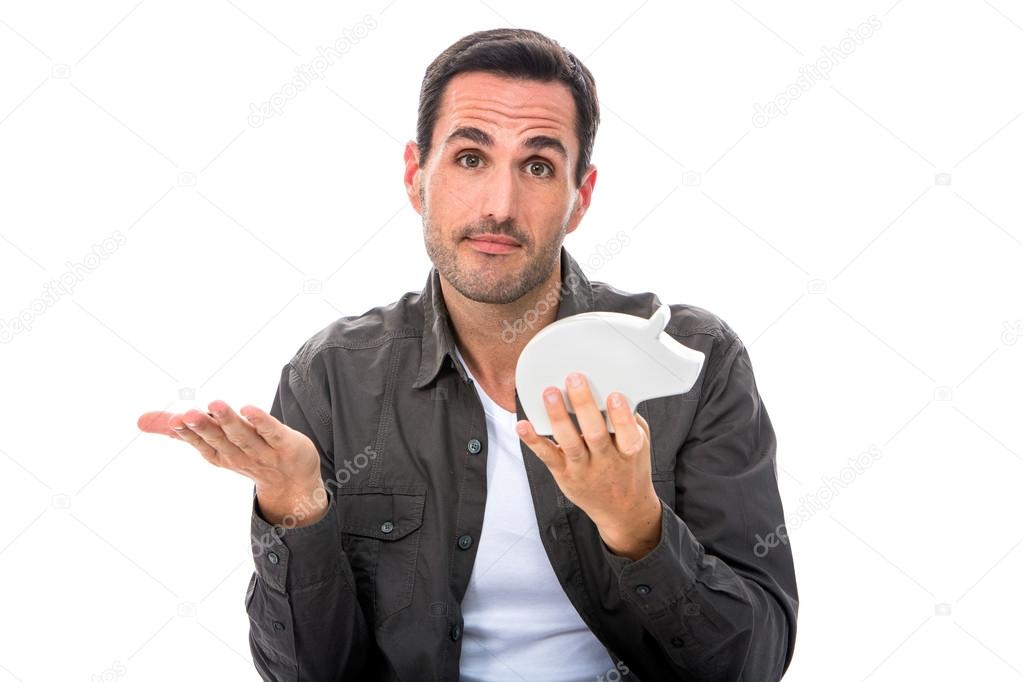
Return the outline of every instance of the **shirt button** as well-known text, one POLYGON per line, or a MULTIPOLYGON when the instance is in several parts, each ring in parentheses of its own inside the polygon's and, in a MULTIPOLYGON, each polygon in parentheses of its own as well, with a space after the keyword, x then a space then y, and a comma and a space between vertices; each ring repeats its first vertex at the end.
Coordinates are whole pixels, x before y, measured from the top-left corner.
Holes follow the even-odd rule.
POLYGON ((682 638, 676 636, 671 639, 670 642, 674 647, 682 647, 684 643, 682 638))
POLYGON ((457 543, 459 548, 465 550, 469 548, 472 544, 472 539, 471 535, 466 534, 458 537, 457 543))
POLYGON ((646 595, 650 593, 651 587, 645 584, 640 584, 635 587, 636 593, 642 595, 646 595))
POLYGON ((386 534, 391 533, 394 529, 394 524, 390 521, 385 521, 381 526, 381 531, 386 534))
POLYGON ((273 564, 279 564, 279 556, 273 552, 269 552, 267 556, 268 561, 273 564))
POLYGON ((283 623, 276 620, 272 622, 272 626, 275 631, 282 631, 286 628, 285 627, 283 623))
POLYGON ((468 452, 472 454, 476 454, 480 452, 481 448, 481 443, 478 439, 472 438, 474 439, 469 440, 467 446, 468 452))
POLYGON ((461 635, 461 625, 457 624, 452 625, 449 632, 451 640, 457 641, 461 635))

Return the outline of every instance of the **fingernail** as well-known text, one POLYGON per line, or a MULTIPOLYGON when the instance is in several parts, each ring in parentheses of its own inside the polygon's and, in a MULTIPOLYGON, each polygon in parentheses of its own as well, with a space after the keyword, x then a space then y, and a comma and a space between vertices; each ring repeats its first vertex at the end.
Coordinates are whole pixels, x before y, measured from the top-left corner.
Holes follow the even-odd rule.
POLYGON ((623 403, 620 393, 612 393, 610 399, 611 405, 616 408, 621 407, 623 403))
POLYGON ((194 427, 198 425, 198 422, 196 421, 186 421, 185 423, 190 427, 194 427))
POLYGON ((582 382, 582 376, 577 372, 573 372, 568 375, 568 381, 569 385, 573 387, 577 387, 581 386, 582 382))
POLYGON ((544 393, 544 397, 547 402, 553 404, 559 400, 560 396, 560 392, 556 390, 552 390, 544 393))

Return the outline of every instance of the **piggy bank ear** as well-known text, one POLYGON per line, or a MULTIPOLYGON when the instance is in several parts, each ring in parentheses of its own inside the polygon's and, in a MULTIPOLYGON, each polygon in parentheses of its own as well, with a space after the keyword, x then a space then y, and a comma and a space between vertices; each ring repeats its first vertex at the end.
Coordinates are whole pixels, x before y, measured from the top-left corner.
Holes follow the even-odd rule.
POLYGON ((670 307, 666 304, 662 304, 653 314, 649 319, 647 325, 647 335, 653 338, 657 338, 660 333, 667 325, 671 317, 670 307))

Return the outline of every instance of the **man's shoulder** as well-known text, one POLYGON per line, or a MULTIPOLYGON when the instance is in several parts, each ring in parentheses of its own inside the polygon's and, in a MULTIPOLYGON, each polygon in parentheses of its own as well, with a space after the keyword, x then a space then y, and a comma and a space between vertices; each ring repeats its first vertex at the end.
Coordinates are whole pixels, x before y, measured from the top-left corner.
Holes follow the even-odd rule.
POLYGON ((346 351, 377 349, 396 338, 417 337, 422 335, 422 312, 417 304, 421 295, 420 291, 408 291, 395 301, 373 307, 359 314, 343 316, 332 321, 309 337, 297 350, 290 363, 303 374, 307 375, 313 363, 325 361, 325 356, 346 355, 346 351))

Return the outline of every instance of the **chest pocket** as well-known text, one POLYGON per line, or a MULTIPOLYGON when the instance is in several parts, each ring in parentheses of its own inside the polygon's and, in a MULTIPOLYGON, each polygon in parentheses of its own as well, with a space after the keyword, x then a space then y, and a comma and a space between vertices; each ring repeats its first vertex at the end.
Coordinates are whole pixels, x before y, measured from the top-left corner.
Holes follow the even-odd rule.
POLYGON ((368 620, 377 624, 409 605, 412 601, 425 500, 425 487, 394 486, 386 487, 338 488, 336 498, 339 507, 342 547, 347 555, 355 577, 359 601, 368 620))

